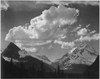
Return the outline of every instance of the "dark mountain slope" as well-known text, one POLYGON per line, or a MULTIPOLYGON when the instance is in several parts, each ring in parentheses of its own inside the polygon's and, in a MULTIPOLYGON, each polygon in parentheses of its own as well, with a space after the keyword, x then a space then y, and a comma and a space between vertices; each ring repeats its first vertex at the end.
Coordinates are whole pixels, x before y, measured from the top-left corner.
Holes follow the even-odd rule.
POLYGON ((11 42, 7 47, 2 53, 1 55, 9 58, 16 58, 16 60, 19 56, 18 51, 21 49, 19 48, 15 45, 15 44, 11 42))
POLYGON ((98 56, 95 61, 91 66, 89 66, 85 72, 85 74, 89 77, 93 79, 99 79, 99 56, 98 56))

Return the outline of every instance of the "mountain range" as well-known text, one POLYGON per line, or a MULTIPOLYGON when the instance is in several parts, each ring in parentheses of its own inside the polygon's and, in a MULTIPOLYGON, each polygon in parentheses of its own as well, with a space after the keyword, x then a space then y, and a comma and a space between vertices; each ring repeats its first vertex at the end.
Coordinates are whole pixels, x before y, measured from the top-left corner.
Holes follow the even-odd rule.
POLYGON ((12 60, 15 64, 16 61, 16 63, 21 62, 26 62, 25 65, 26 68, 31 66, 31 64, 36 64, 38 68, 38 65, 39 67, 40 63, 44 63, 45 65, 46 70, 50 69, 53 70, 57 69, 58 65, 60 68, 60 69, 66 71, 64 72, 77 73, 75 72, 81 73, 81 70, 83 73, 84 69, 84 68, 88 68, 86 67, 92 65, 95 60, 97 57, 98 56, 97 53, 93 47, 88 44, 84 43, 86 44, 83 43, 81 44, 77 47, 73 48, 73 50, 68 53, 67 53, 60 58, 56 60, 53 62, 50 61, 46 56, 42 55, 38 55, 33 57, 28 54, 27 53, 25 50, 22 50, 13 43, 10 43, 7 47, 2 53, 1 55, 3 59, 7 60, 5 61, 10 61, 12 58, 12 60), (20 54, 19 52, 20 50, 20 54))
POLYGON ((77 47, 73 48, 73 50, 68 53, 67 53, 63 56, 55 61, 55 62, 52 63, 54 67, 57 67, 59 65, 62 70, 66 70, 68 72, 74 73, 78 72, 76 73, 80 73, 84 72, 84 69, 88 66, 92 65, 95 60, 97 57, 98 56, 96 50, 95 52, 95 48, 94 50, 93 47, 88 44, 83 43, 81 44, 77 47))

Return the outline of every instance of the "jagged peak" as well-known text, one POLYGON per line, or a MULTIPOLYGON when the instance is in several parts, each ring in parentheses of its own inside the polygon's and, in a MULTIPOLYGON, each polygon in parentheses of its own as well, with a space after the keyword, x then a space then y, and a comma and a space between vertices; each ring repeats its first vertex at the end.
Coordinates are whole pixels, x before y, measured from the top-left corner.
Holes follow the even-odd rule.
POLYGON ((10 55, 12 52, 12 54, 19 51, 20 50, 21 50, 19 47, 14 44, 15 43, 10 42, 3 52, 2 51, 2 55, 6 55, 9 51, 10 55))
POLYGON ((14 44, 15 43, 10 42, 7 47, 6 47, 4 51, 8 50, 12 51, 10 50, 15 50, 19 51, 21 49, 19 47, 14 44))
POLYGON ((1 54, 1 56, 6 57, 6 59, 9 58, 13 58, 18 59, 19 57, 18 51, 22 50, 21 49, 13 43, 11 41, 1 54))
POLYGON ((11 41, 7 47, 12 46, 17 46, 15 47, 20 48, 12 42, 11 41))
POLYGON ((82 48, 81 49, 81 50, 85 50, 89 53, 93 55, 98 55, 96 54, 97 52, 92 45, 89 44, 91 43, 83 43, 84 47, 82 48))
MULTIPOLYGON (((96 55, 96 51, 97 52, 94 48, 94 47, 90 45, 90 44, 85 42, 81 42, 79 45, 71 50, 70 53, 79 53, 77 52, 85 50, 89 52, 87 53, 90 53, 96 55)), ((82 53, 83 52, 81 52, 81 53, 82 53)))

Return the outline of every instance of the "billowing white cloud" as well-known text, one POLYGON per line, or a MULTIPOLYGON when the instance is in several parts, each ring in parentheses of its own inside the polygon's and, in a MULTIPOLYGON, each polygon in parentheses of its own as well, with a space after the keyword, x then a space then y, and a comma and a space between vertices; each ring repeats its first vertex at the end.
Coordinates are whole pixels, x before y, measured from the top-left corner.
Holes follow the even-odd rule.
POLYGON ((97 31, 95 30, 94 30, 89 33, 92 34, 93 34, 97 31))
POLYGON ((26 29, 26 26, 21 26, 15 27, 9 30, 8 34, 6 36, 5 40, 16 43, 20 45, 22 44, 22 45, 26 44, 24 45, 33 45, 35 44, 36 46, 36 43, 40 43, 45 42, 48 40, 51 40, 58 39, 60 35, 61 38, 64 35, 62 34, 66 34, 66 30, 61 30, 61 27, 66 24, 66 25, 70 25, 76 22, 76 19, 79 11, 77 9, 73 8, 67 8, 62 5, 61 5, 57 7, 52 6, 50 9, 46 10, 44 10, 40 16, 34 17, 36 18, 31 19, 30 24, 26 29))
POLYGON ((56 40, 53 42, 61 45, 61 48, 66 49, 73 48, 75 45, 74 41, 72 42, 67 42, 56 40))
POLYGON ((99 33, 94 33, 94 31, 90 32, 90 34, 85 36, 81 36, 79 38, 75 40, 76 43, 77 41, 81 41, 82 43, 83 41, 99 40, 100 39, 100 37, 99 37, 99 33), (93 34, 94 33, 94 34, 93 34), (92 34, 92 35, 91 35, 92 34))
MULTIPOLYGON (((47 53, 55 53, 55 56, 57 52, 60 53, 58 57, 60 57, 66 53, 66 49, 70 49, 74 46, 74 42, 65 42, 61 40, 67 39, 66 38, 67 36, 66 35, 68 31, 68 26, 67 26, 64 28, 63 29, 64 25, 69 25, 70 25, 76 22, 77 21, 77 17, 79 13, 78 9, 72 8, 68 8, 62 5, 57 6, 59 7, 55 7, 53 6, 49 8, 51 9, 45 10, 43 11, 41 15, 36 17, 32 19, 31 20, 29 26, 21 26, 15 27, 9 30, 8 34, 6 36, 5 40, 8 41, 12 42, 14 43, 22 49, 26 49, 24 50, 28 51, 29 55, 34 56, 36 54, 40 53, 44 53, 49 57, 50 57, 50 54, 46 54, 47 53), (60 42, 62 43, 54 43, 55 40, 59 41, 60 42)), ((55 58, 54 57, 52 58, 51 56, 51 59, 55 58)), ((20 53, 21 55, 24 53, 20 53)))
POLYGON ((9 30, 8 34, 6 36, 5 40, 12 42, 18 42, 30 40, 34 38, 38 38, 38 36, 36 32, 34 31, 30 32, 32 31, 28 30, 21 26, 17 26, 19 27, 15 27, 9 30))
POLYGON ((74 42, 65 42, 62 46, 63 49, 67 49, 72 48, 76 45, 75 44, 74 42))
POLYGON ((84 28, 80 29, 78 32, 77 30, 77 35, 80 36, 86 35, 88 31, 86 28, 84 28))
POLYGON ((76 33, 76 40, 75 38, 74 42, 82 41, 81 42, 85 41, 98 40, 99 40, 99 33, 96 33, 96 30, 90 30, 88 27, 90 26, 91 27, 90 24, 86 25, 86 28, 76 27, 79 28, 78 30, 74 29, 76 30, 71 32, 76 33))
POLYGON ((92 30, 92 32, 88 27, 90 26, 91 27, 89 23, 87 26, 86 24, 86 28, 81 28, 75 32, 78 33, 76 35, 77 39, 73 41, 76 41, 74 42, 81 41, 81 42, 84 41, 88 41, 95 40, 99 40, 99 33, 96 33, 96 30, 92 30))
MULTIPOLYGON (((76 22, 77 21, 77 17, 79 13, 79 10, 74 8, 67 8, 62 5, 57 6, 59 7, 55 7, 53 6, 49 8, 51 9, 45 10, 43 11, 41 15, 34 18, 30 20, 30 25, 26 26, 21 26, 15 27, 9 30, 8 34, 6 36, 5 40, 8 41, 15 43, 18 46, 23 49, 25 49, 30 52, 30 55, 35 55, 32 53, 39 53, 37 52, 48 53, 46 52, 53 53, 62 53, 62 56, 65 52, 66 54, 66 49, 68 49, 68 50, 76 46, 76 42, 79 41, 85 41, 98 40, 99 38, 99 34, 94 33, 96 32, 95 30, 91 31, 88 31, 88 26, 85 28, 81 28, 81 25, 79 25, 76 29, 74 26, 74 30, 71 32, 72 28, 70 31, 68 28, 72 24, 76 22), (63 30, 63 26, 65 27, 63 30), (71 37, 72 32, 73 34, 71 37), (68 27, 66 26, 67 24, 68 26, 68 27), (76 36, 74 35, 77 34, 76 36)), ((59 56, 60 58, 60 55, 59 56)))
POLYGON ((99 38, 99 34, 95 34, 91 36, 82 36, 78 39, 81 41, 88 41, 95 40, 99 40, 100 36, 99 38))
POLYGON ((72 24, 76 22, 76 19, 79 12, 77 9, 71 8, 67 8, 62 5, 59 5, 61 6, 57 6, 59 7, 57 8, 53 6, 48 10, 44 10, 42 13, 42 15, 39 15, 41 16, 35 18, 31 20, 31 25, 33 25, 33 28, 35 24, 37 28, 41 27, 41 29, 45 29, 44 28, 48 29, 52 29, 53 27, 57 27, 64 24, 72 24), (41 26, 40 24, 41 22, 41 26))

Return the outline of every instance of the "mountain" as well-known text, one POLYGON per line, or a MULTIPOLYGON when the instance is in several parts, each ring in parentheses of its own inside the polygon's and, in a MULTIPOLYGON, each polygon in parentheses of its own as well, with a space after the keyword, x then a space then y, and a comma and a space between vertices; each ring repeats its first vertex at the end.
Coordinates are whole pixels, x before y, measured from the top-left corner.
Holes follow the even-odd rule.
POLYGON ((19 54, 19 51, 21 51, 21 49, 13 43, 11 42, 7 47, 1 54, 1 55, 6 61, 10 61, 11 59, 15 62, 23 62, 28 60, 31 59, 31 56, 20 57, 22 56, 19 54))
POLYGON ((18 51, 20 51, 20 48, 15 45, 15 44, 11 42, 7 47, 1 54, 1 55, 5 57, 18 59, 19 57, 18 51))
MULTIPOLYGON (((42 55, 43 56, 38 55, 33 57, 28 54, 28 52, 23 49, 21 49, 13 43, 11 42, 7 47, 2 53, 1 55, 6 61, 10 61, 11 59, 15 62, 23 62, 27 61, 32 60, 32 58, 34 58, 44 62, 50 64, 51 62, 47 57, 42 55)), ((33 61, 34 61, 35 60, 33 60, 33 61)))
POLYGON ((38 58, 30 57, 29 56, 28 61, 24 62, 22 62, 14 63, 12 58, 11 61, 7 62, 9 61, 5 61, 5 60, 2 56, 1 58, 1 64, 2 62, 1 67, 2 70, 0 71, 2 72, 1 77, 4 78, 37 78, 41 77, 39 78, 44 77, 48 77, 48 76, 50 72, 54 72, 55 69, 50 65, 47 64, 37 59, 38 58))
MULTIPOLYGON (((2 67, 1 65, 2 71, 1 70, 2 74, 2 77, 5 78, 13 78, 11 77, 18 78, 16 77, 21 78, 19 77, 25 78, 26 76, 30 78, 33 77, 38 76, 36 77, 40 76, 41 78, 44 74, 48 74, 46 76, 50 75, 49 74, 49 72, 53 72, 55 70, 54 67, 45 62, 44 63, 42 59, 41 61, 38 57, 33 57, 28 54, 25 50, 22 50, 15 45, 14 43, 10 43, 4 51, 2 52, 1 57, 1 61, 2 67), (34 74, 36 75, 33 75, 34 74)), ((49 59, 43 56, 44 59, 50 62, 49 60, 46 59, 49 59)))
POLYGON ((7 47, 1 54, 2 58, 5 59, 5 60, 10 62, 12 60, 13 63, 17 63, 17 64, 21 62, 25 63, 25 66, 28 67, 32 65, 33 64, 37 64, 38 67, 38 63, 39 64, 43 63, 49 67, 51 67, 48 65, 52 63, 51 62, 47 57, 42 55, 41 57, 40 55, 34 56, 34 57, 29 55, 28 52, 23 49, 22 50, 13 43, 11 42, 7 47), (27 64, 26 65, 26 63, 27 63, 27 64))
POLYGON ((42 55, 38 55, 33 57, 29 55, 27 51, 23 50, 22 50, 15 45, 14 43, 10 43, 4 51, 2 52, 1 57, 1 66, 2 78, 42 78, 40 77, 53 78, 53 77, 60 78, 58 77, 63 78, 61 77, 68 78, 72 78, 74 75, 77 79, 77 77, 82 77, 84 76, 84 72, 87 74, 85 75, 89 74, 85 72, 89 72, 90 78, 92 73, 92 71, 97 72, 96 77, 98 76, 98 72, 97 69, 95 69, 98 65, 98 60, 96 61, 95 60, 97 56, 96 52, 90 45, 86 44, 81 44, 80 46, 73 48, 73 50, 68 53, 67 53, 59 59, 58 58, 55 62, 51 62, 46 56, 42 55), (94 63, 93 63, 94 61, 96 62, 94 63), (94 69, 96 70, 93 70, 94 69))
POLYGON ((44 55, 37 55, 38 59, 42 60, 42 61, 47 63, 50 64, 51 64, 51 61, 48 59, 49 58, 44 55))
POLYGON ((85 74, 92 78, 97 79, 99 79, 99 57, 98 55, 94 63, 90 66, 88 68, 85 72, 85 74))
POLYGON ((74 48, 73 49, 73 50, 68 53, 67 53, 59 59, 58 59, 54 62, 51 64, 55 67, 57 67, 58 64, 62 70, 67 70, 69 72, 70 69, 70 73, 72 71, 76 73, 78 70, 78 72, 81 71, 85 71, 83 69, 87 68, 88 66, 92 65, 98 55, 97 56, 95 49, 94 51, 93 47, 88 44, 84 43, 81 43, 80 45, 74 48))

